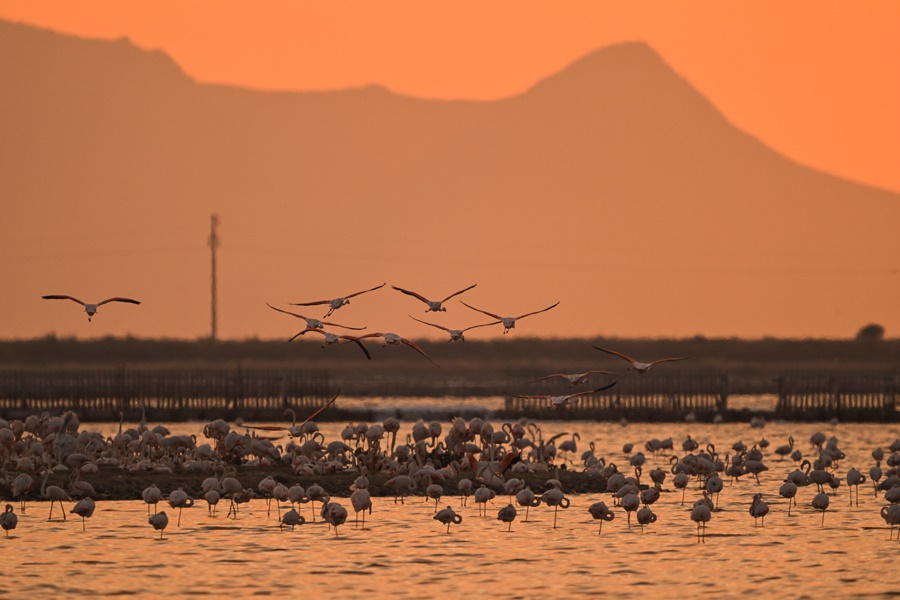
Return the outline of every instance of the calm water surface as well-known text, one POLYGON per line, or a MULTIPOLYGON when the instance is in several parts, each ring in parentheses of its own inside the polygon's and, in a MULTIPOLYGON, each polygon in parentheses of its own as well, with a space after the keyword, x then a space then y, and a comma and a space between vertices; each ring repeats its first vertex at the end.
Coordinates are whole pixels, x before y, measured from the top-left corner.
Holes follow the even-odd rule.
MULTIPOLYGON (((237 520, 207 516, 205 501, 183 512, 181 527, 176 526, 177 513, 169 508, 170 523, 162 541, 147 523, 147 506, 137 501, 100 501, 84 533, 75 514, 67 522, 47 520, 48 503, 30 503, 11 539, 0 539, 4 577, 0 597, 21 598, 37 594, 56 597, 131 596, 287 596, 424 598, 481 595, 529 599, 548 594, 561 598, 601 593, 650 594, 655 597, 735 597, 739 594, 808 598, 900 595, 900 580, 894 568, 900 542, 888 540, 888 530, 879 514, 884 502, 868 481, 860 487, 860 506, 850 506, 845 474, 854 465, 867 475, 874 447, 885 447, 900 435, 895 425, 769 423, 764 429, 752 429, 746 424, 621 424, 574 422, 542 422, 545 438, 559 432, 580 432, 579 455, 593 439, 597 452, 623 467, 628 464, 621 445, 631 441, 638 451, 648 439, 674 437, 677 454, 687 433, 703 444, 714 443, 722 455, 739 439, 749 446, 764 437, 771 441, 770 452, 793 435, 798 448, 812 457, 809 436, 817 430, 836 437, 847 456, 836 473, 843 481, 820 527, 821 513, 809 506, 816 488, 801 488, 791 518, 777 490, 794 463, 769 453, 759 487, 751 476, 730 487, 727 482, 709 526, 706 544, 697 544, 695 524, 689 520, 690 505, 700 494, 692 483, 684 507, 668 476, 661 499, 652 507, 659 520, 643 530, 628 527, 623 509, 616 509, 616 520, 604 524, 602 537, 586 508, 598 499, 612 505, 609 494, 572 495, 570 509, 558 511, 559 528, 554 530, 552 507, 531 508, 527 524, 521 508, 510 533, 495 517, 508 500, 499 494, 489 505, 488 517, 479 517, 474 502, 461 509, 459 498, 444 499, 463 515, 463 523, 447 530, 432 518, 435 504, 418 498, 397 506, 391 499, 376 498, 365 530, 354 528, 350 499, 339 499, 352 514, 337 536, 322 523, 312 523, 309 504, 300 510, 309 522, 293 531, 280 531, 275 516, 267 518, 264 499, 243 506, 237 520), (753 493, 762 492, 771 509, 763 527, 755 527, 748 510, 753 493)), ((169 425, 173 433, 201 432, 202 423, 169 425)), ((652 467, 668 465, 668 457, 648 455, 643 480, 652 467)), ((344 424, 320 424, 328 440, 337 438, 344 424)), ((87 424, 82 428, 114 433, 119 424, 87 424)))

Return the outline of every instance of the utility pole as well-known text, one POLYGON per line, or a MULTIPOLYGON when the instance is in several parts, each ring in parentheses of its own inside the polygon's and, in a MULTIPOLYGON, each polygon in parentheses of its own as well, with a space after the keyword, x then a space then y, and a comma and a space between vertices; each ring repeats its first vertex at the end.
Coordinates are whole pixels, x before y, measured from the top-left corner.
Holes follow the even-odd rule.
POLYGON ((211 340, 216 342, 217 338, 217 250, 219 243, 217 233, 218 217, 214 213, 211 217, 211 231, 208 242, 211 249, 211 340))

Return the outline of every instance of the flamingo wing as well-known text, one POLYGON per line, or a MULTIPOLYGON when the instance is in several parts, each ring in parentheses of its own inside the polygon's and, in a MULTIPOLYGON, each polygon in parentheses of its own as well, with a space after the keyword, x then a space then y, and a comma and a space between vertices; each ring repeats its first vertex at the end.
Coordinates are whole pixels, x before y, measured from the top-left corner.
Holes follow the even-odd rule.
POLYGON ((441 301, 442 303, 445 302, 451 298, 463 293, 475 287, 476 287, 477 283, 467 287, 463 289, 448 296, 448 297, 441 301))
POLYGON ((532 312, 516 317, 517 320, 529 316, 537 314, 548 311, 553 308, 557 306, 560 302, 559 301, 556 303, 546 308, 536 311, 532 312))
POLYGON ((615 355, 620 357, 632 364, 638 361, 620 352, 612 350, 605 349, 597 346, 591 346, 594 348, 609 354, 615 355))
POLYGON ((604 370, 590 370, 580 375, 584 376, 592 374, 602 374, 617 375, 616 373, 604 370))
POLYGON ((411 315, 407 315, 414 320, 424 324, 429 325, 433 327, 441 329, 449 333, 450 329, 446 328, 446 327, 431 323, 421 320, 416 318, 411 315))
POLYGON ((427 298, 415 292, 401 288, 396 286, 392 286, 392 288, 403 293, 414 297, 427 304, 427 303, 431 302, 427 298))
POLYGON ((326 403, 315 411, 304 420, 300 425, 301 426, 315 418, 318 414, 328 407, 333 404, 340 395, 341 391, 339 389, 333 398, 332 398, 326 403))
POLYGON ((266 303, 269 307, 276 311, 296 317, 302 319, 307 320, 307 317, 306 317, 302 315, 281 309, 275 307, 270 304, 266 303))
POLYGON ((354 343, 359 346, 366 356, 368 360, 371 360, 371 356, 368 350, 362 342, 356 337, 352 336, 343 335, 338 337, 347 340, 354 343))
POLYGON ((44 295, 41 299, 65 299, 74 301, 84 306, 85 304, 84 302, 74 297, 66 295, 44 295))
POLYGON ((324 335, 326 333, 318 329, 312 328, 306 328, 298 333, 288 340, 290 342, 298 337, 303 335, 309 332, 315 332, 324 335))
POLYGON ((502 317, 498 315, 479 309, 467 304, 460 300, 460 303, 469 308, 476 311, 486 315, 492 318, 497 319, 502 321, 502 317))
POLYGON ((112 297, 97 303, 98 307, 104 304, 111 302, 122 302, 136 304, 140 304, 140 302, 136 300, 128 298, 122 297, 112 297))
MULTIPOLYGON (((315 301, 303 303, 289 303, 290 305, 301 306, 309 306, 329 304, 333 301, 330 299, 326 300, 315 301)), ((281 312, 286 312, 285 310, 281 312)), ((293 314, 292 312, 288 314, 293 314)))
POLYGON ((530 381, 526 383, 533 383, 539 381, 550 379, 556 377, 564 377, 562 378, 568 377, 564 374, 550 374, 530 381))
POLYGON ((673 358, 665 358, 654 361, 648 364, 651 366, 664 362, 678 361, 686 359, 690 357, 677 357, 673 358))
POLYGON ((493 321, 495 322, 481 324, 468 327, 462 330, 463 332, 468 331, 472 329, 500 324, 503 322, 501 321, 493 321))
POLYGON ((414 349, 423 356, 436 366, 441 366, 436 363, 417 345, 413 342, 405 338, 400 338, 400 342, 414 349))
POLYGON ((382 288, 386 283, 386 282, 378 286, 358 292, 353 293, 343 297, 347 299, 366 293, 382 288))
POLYGON ((505 395, 516 398, 528 399, 541 400, 548 400, 553 396, 545 395, 522 395, 512 394, 508 392, 504 391, 505 395))
POLYGON ((356 327, 346 326, 342 325, 323 321, 322 324, 323 325, 342 328, 350 330, 362 331, 367 328, 365 326, 361 327, 356 327))

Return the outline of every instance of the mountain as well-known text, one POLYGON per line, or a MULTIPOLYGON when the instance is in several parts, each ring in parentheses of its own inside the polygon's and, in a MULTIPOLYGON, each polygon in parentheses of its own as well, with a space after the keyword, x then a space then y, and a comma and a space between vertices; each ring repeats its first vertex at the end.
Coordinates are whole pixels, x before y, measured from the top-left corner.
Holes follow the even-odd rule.
MULTIPOLYGON (((492 312, 523 314, 562 300, 560 308, 520 324, 521 330, 540 335, 710 335, 845 333, 875 319, 891 330, 898 298, 896 223, 900 223, 900 195, 838 178, 795 163, 734 126, 643 42, 599 49, 517 96, 490 102, 428 100, 401 96, 379 86, 327 92, 264 92, 195 82, 165 53, 140 49, 129 42, 83 39, 0 21, 0 191, 5 217, 0 224, 0 274, 17 285, 0 303, 1 313, 20 315, 0 328, 0 337, 36 335, 50 330, 81 335, 124 330, 140 335, 197 336, 208 331, 208 251, 205 246, 209 214, 221 215, 221 331, 225 336, 283 335, 297 324, 263 306, 334 297, 387 281, 438 298, 478 281, 462 299, 492 312), (105 326, 89 329, 68 311, 33 300, 44 293, 138 295, 145 300, 139 321, 111 308, 105 326)), ((432 335, 436 330, 411 322, 405 313, 422 318, 424 306, 385 288, 334 314, 340 323, 432 335)), ((455 327, 483 321, 453 300, 450 313, 432 318, 455 327)))

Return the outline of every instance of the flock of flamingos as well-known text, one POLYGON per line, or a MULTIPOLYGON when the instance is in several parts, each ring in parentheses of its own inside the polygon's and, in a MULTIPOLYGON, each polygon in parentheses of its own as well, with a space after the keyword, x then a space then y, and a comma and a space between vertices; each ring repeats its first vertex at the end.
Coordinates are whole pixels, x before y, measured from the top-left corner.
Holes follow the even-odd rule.
MULTIPOLYGON (((0 421, 0 496, 19 502, 23 513, 28 499, 50 500, 49 520, 58 502, 61 519, 66 520, 66 503, 77 501, 68 512, 82 518, 83 531, 96 508, 97 492, 82 476, 109 465, 130 471, 171 473, 177 471, 197 473, 198 491, 214 517, 220 500, 228 501, 227 517, 236 517, 242 504, 260 497, 273 507, 280 527, 292 529, 307 522, 299 510, 308 502, 313 521, 317 514, 336 531, 348 520, 348 509, 335 498, 348 497, 357 522, 373 509, 372 492, 403 503, 412 494, 435 500, 434 519, 449 529, 464 518, 451 505, 439 510, 441 497, 457 494, 463 511, 471 495, 481 516, 496 496, 506 498, 496 516, 510 531, 522 508, 527 523, 529 509, 544 505, 554 509, 553 528, 557 527, 558 510, 570 507, 559 470, 583 474, 594 492, 610 494, 609 502, 595 502, 587 510, 600 526, 624 511, 628 526, 651 526, 657 519, 652 507, 668 492, 683 506, 688 489, 698 496, 690 509, 690 520, 697 524, 697 542, 703 543, 727 479, 742 486, 741 477, 755 480, 770 467, 763 462, 773 457, 797 463, 777 490, 753 494, 746 510, 762 526, 769 511, 765 493, 788 499, 788 513, 803 488, 816 486, 809 503, 824 516, 843 478, 850 490, 850 503, 867 476, 853 467, 839 476, 840 465, 846 458, 836 438, 817 433, 810 438, 811 453, 806 457, 792 438, 772 451, 764 439, 749 447, 738 441, 723 459, 711 444, 702 449, 689 435, 682 443, 682 456, 675 456, 673 438, 648 440, 637 453, 630 442, 622 448, 621 467, 591 449, 578 453, 579 435, 560 441, 558 435, 545 440, 537 425, 521 421, 496 427, 480 419, 454 419, 445 435, 441 424, 418 421, 400 444, 396 441, 402 424, 391 417, 382 423, 347 425, 338 440, 326 441, 312 417, 297 425, 248 427, 241 434, 220 418, 203 427, 208 443, 199 443, 195 436, 171 435, 165 427, 148 428, 145 423, 111 437, 82 429, 75 413, 32 415, 23 420, 0 421), (238 469, 261 473, 275 465, 288 466, 295 479, 323 479, 343 472, 357 475, 349 488, 329 494, 316 482, 305 488, 286 477, 266 476, 248 488, 238 475, 238 469), (51 476, 69 477, 66 488, 48 484, 51 476), (286 434, 291 439, 283 448, 272 443, 286 434), (659 463, 651 470, 647 455, 659 463), (529 481, 543 491, 532 491, 529 481), (668 480, 675 490, 663 488, 668 480)), ((900 524, 900 438, 885 450, 875 448, 867 478, 886 502, 880 514, 891 529, 900 524)), ((313 332, 324 336, 324 344, 354 343, 370 358, 362 339, 380 336, 386 345, 404 344, 431 360, 415 343, 398 335, 383 332, 354 336, 324 332, 324 326, 363 330, 270 307, 306 321, 306 327, 294 337, 313 332)), ((179 527, 182 509, 194 505, 194 498, 181 488, 162 492, 154 483, 142 491, 150 525, 163 537, 170 520, 165 511, 156 512, 156 505, 165 499, 178 513, 176 523, 179 527)), ((500 324, 508 333, 519 319, 553 309, 557 304, 515 317, 504 317, 463 304, 496 320, 458 330, 420 321, 448 332, 452 341, 464 341, 463 334, 470 329, 500 324)), ((295 304, 299 306, 328 305, 324 320, 355 297, 382 288, 384 284, 343 297, 295 304)), ((67 299, 83 305, 90 321, 99 307, 110 302, 140 303, 130 298, 116 297, 92 304, 67 295, 47 295, 44 299, 67 299)), ((393 289, 426 303, 428 312, 445 312, 444 302, 474 287, 470 286, 436 302, 398 286, 393 289)), ((596 348, 625 359, 636 373, 644 373, 660 362, 684 360, 684 356, 642 363, 616 351, 596 348)), ((539 396, 554 405, 576 402, 578 397, 611 387, 615 382, 595 389, 556 396, 539 396)), ((546 376, 567 379, 570 387, 585 384, 593 373, 612 375, 604 370, 546 376)), ((0 522, 8 537, 19 521, 13 504, 6 504, 0 522)))
MULTIPOLYGON (((228 503, 227 517, 237 518, 241 505, 262 497, 282 528, 294 528, 307 522, 300 512, 307 502, 312 520, 317 515, 337 531, 348 519, 348 510, 337 498, 347 496, 357 524, 373 511, 372 492, 402 504, 409 495, 435 501, 434 519, 447 526, 462 523, 462 515, 449 505, 439 510, 440 498, 458 495, 461 512, 472 497, 480 515, 487 515, 489 503, 501 498, 497 518, 511 529, 520 512, 545 505, 554 509, 553 527, 557 528, 557 512, 571 506, 559 474, 576 475, 590 482, 588 491, 610 494, 609 502, 596 502, 587 509, 600 526, 624 512, 628 527, 652 525, 657 519, 652 507, 662 498, 684 505, 687 492, 698 495, 690 510, 690 518, 697 526, 697 542, 705 542, 706 529, 717 510, 718 496, 728 479, 736 489, 748 484, 758 490, 759 475, 770 468, 763 462, 774 457, 798 463, 776 491, 755 492, 746 509, 762 527, 770 508, 764 500, 766 493, 786 498, 788 515, 804 488, 816 486, 807 502, 824 516, 843 479, 849 489, 849 502, 859 504, 859 487, 868 477, 853 467, 837 476, 841 462, 846 459, 837 439, 817 432, 809 440, 812 452, 806 457, 791 437, 787 444, 771 449, 764 439, 749 447, 739 441, 731 446, 732 456, 722 459, 710 443, 704 450, 689 436, 681 443, 682 455, 675 455, 672 438, 648 440, 639 452, 629 443, 622 448, 622 468, 589 449, 578 453, 578 435, 560 441, 560 435, 544 440, 539 427, 527 422, 505 423, 498 429, 480 419, 454 419, 445 435, 441 423, 416 422, 401 444, 396 440, 402 424, 390 417, 382 423, 347 425, 338 440, 327 442, 313 419, 289 426, 247 426, 242 434, 220 419, 203 427, 208 443, 197 444, 196 436, 170 435, 164 426, 131 428, 111 437, 81 429, 77 417, 69 411, 62 416, 32 415, 24 420, 0 421, 0 496, 19 503, 23 514, 28 499, 50 500, 48 521, 59 503, 58 518, 65 520, 67 511, 82 518, 82 530, 96 509, 98 493, 82 476, 112 466, 131 472, 197 473, 196 495, 206 501, 210 516, 215 516, 220 500, 228 503), (327 492, 316 480, 326 484, 337 473, 357 476, 346 489, 327 492), (290 467, 290 474, 260 477, 277 466, 290 467), (51 476, 69 478, 67 486, 47 485, 51 476), (291 438, 283 448, 272 442, 284 434, 291 438), (276 436, 258 436, 255 430, 282 431, 276 436), (256 473, 256 485, 244 485, 256 473), (298 481, 315 481, 305 488, 298 481), (651 469, 648 458, 660 465, 651 469), (543 490, 535 493, 528 482, 543 490)), ((900 438, 887 448, 875 448, 868 476, 876 494, 883 494, 882 517, 891 530, 900 523, 900 438)), ((154 483, 141 492, 148 509, 148 523, 163 536, 170 520, 165 511, 156 512, 156 505, 165 499, 178 513, 176 524, 180 526, 182 508, 193 506, 194 498, 182 488, 164 492, 154 483)), ((6 504, 0 522, 7 535, 17 527, 18 518, 13 504, 6 504)))

